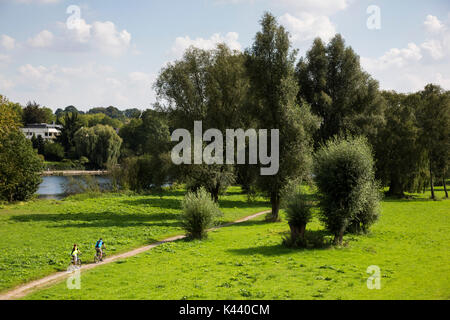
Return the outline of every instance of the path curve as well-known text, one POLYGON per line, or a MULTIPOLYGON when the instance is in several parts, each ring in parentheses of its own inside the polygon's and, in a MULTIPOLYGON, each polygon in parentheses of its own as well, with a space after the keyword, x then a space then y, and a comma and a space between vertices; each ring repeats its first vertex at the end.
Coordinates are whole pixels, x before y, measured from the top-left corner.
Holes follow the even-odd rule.
MULTIPOLYGON (((0 294, 0 300, 14 300, 19 299, 29 294, 34 291, 50 286, 69 277, 71 275, 66 271, 61 271, 45 277, 19 286, 3 294, 0 294)), ((103 262, 96 264, 90 264, 81 266, 81 271, 89 270, 99 266, 111 263, 116 261, 134 256, 152 249, 165 243, 171 242, 183 239, 187 236, 180 235, 168 238, 161 241, 117 255, 105 258, 103 262)), ((237 224, 251 220, 270 212, 272 211, 263 211, 223 225, 209 229, 208 231, 211 231, 237 224)))

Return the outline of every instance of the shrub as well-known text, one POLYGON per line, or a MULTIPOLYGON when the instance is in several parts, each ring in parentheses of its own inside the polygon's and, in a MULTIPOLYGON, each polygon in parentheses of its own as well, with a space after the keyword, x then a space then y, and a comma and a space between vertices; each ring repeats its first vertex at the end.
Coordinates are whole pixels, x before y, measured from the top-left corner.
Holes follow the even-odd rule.
POLYGON ((305 232, 307 223, 309 223, 312 217, 312 213, 313 203, 307 199, 307 197, 301 190, 301 186, 295 182, 288 184, 284 191, 284 195, 282 204, 286 213, 291 232, 291 243, 301 246, 305 246, 305 232))
POLYGON ((123 160, 120 167, 110 167, 109 171, 112 178, 114 188, 118 189, 119 188, 124 190, 129 189, 136 192, 141 192, 155 189, 160 190, 162 186, 170 180, 170 172, 171 160, 167 153, 157 155, 145 155, 138 157, 130 157, 123 160))
POLYGON ((61 144, 54 142, 56 143, 46 143, 44 146, 43 154, 45 158, 45 160, 50 161, 60 161, 65 158, 64 157, 64 148, 61 144))
POLYGON ((344 139, 333 138, 315 154, 314 169, 314 178, 318 188, 320 196, 321 218, 327 228, 335 237, 334 244, 342 244, 343 236, 346 231, 367 231, 370 225, 378 219, 380 195, 374 176, 374 162, 371 148, 364 137, 344 139))
POLYGON ((25 201, 32 197, 37 190, 42 180, 40 175, 43 167, 43 163, 35 150, 33 150, 31 142, 27 140, 23 133, 16 130, 12 130, 6 135, 0 137, 0 199, 11 202, 16 201, 25 201))
POLYGON ((212 200, 210 195, 203 186, 196 192, 188 192, 185 197, 182 204, 183 210, 181 218, 183 227, 189 237, 195 239, 203 239, 207 237, 207 229, 212 226, 215 219, 222 215, 217 203, 212 200))
POLYGON ((98 181, 95 177, 91 176, 82 176, 78 177, 68 177, 68 181, 64 186, 64 194, 70 196, 68 195, 83 194, 97 194, 101 193, 102 189, 98 181))

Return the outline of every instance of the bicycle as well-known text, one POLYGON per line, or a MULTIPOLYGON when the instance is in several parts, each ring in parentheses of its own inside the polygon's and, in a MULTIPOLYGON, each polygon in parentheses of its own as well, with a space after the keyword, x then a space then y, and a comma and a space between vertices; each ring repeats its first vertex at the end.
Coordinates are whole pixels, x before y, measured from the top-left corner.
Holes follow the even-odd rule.
POLYGON ((102 259, 100 259, 100 256, 98 250, 96 253, 94 257, 94 263, 98 263, 103 261, 103 260, 106 256, 105 252, 103 249, 102 259))
POLYGON ((79 254, 77 258, 76 264, 74 264, 74 256, 71 255, 71 261, 69 265, 69 267, 74 266, 79 267, 77 268, 81 268, 82 263, 82 259, 81 261, 80 256, 82 254, 79 254))

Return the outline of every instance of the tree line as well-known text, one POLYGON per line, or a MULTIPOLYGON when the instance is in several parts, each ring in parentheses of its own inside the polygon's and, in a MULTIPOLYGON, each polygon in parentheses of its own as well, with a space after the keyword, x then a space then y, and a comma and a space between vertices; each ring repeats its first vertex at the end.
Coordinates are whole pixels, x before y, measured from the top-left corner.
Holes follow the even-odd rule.
MULTIPOLYGON (((181 59, 168 64, 162 69, 154 85, 158 100, 153 108, 142 112, 136 109, 120 111, 115 108, 94 108, 84 114, 72 106, 58 110, 51 116, 64 127, 57 142, 64 148, 64 157, 75 158, 86 157, 95 166, 110 167, 115 181, 124 188, 141 191, 162 186, 166 182, 183 181, 191 191, 204 187, 215 201, 230 184, 240 184, 250 196, 256 192, 263 192, 271 199, 272 211, 269 220, 278 220, 283 188, 293 179, 305 182, 311 181, 315 154, 336 137, 347 138, 364 136, 374 158, 374 175, 381 185, 389 188, 388 195, 403 196, 407 192, 421 192, 430 187, 434 198, 434 183, 445 183, 448 173, 450 146, 450 93, 431 83, 419 92, 406 94, 380 90, 379 83, 361 68, 359 57, 339 34, 326 43, 317 38, 310 49, 298 60, 298 51, 292 47, 288 33, 269 12, 261 20, 261 29, 255 36, 253 44, 243 52, 233 51, 222 43, 212 50, 189 48, 181 59), (170 160, 171 134, 175 129, 184 128, 193 131, 194 121, 202 121, 204 127, 224 130, 229 128, 280 129, 280 169, 276 176, 259 176, 260 165, 173 165, 170 160), (112 128, 119 128, 118 137, 112 128), (115 126, 109 119, 121 123, 115 126), (120 162, 120 168, 113 166, 120 162)), ((10 103, 9 108, 17 113, 18 106, 10 103)))

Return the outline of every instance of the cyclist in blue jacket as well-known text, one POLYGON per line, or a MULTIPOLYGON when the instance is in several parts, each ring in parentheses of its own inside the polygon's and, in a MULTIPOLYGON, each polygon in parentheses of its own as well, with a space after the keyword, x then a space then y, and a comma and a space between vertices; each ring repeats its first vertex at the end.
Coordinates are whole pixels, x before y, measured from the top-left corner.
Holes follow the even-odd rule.
POLYGON ((95 247, 97 254, 99 257, 100 261, 104 261, 102 260, 103 256, 103 250, 101 249, 105 248, 106 250, 106 247, 101 237, 96 243, 95 247))

